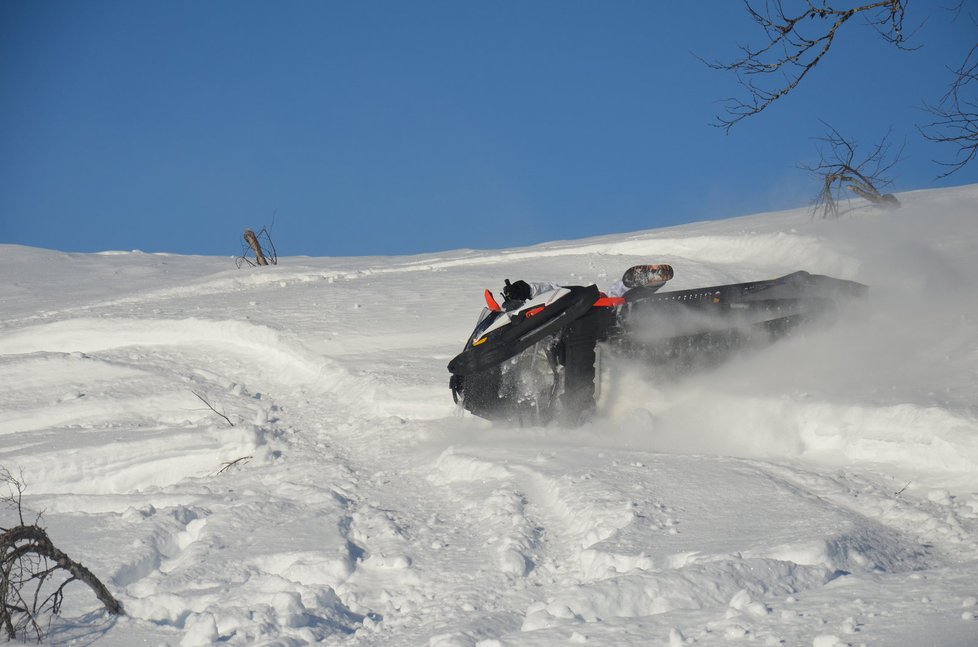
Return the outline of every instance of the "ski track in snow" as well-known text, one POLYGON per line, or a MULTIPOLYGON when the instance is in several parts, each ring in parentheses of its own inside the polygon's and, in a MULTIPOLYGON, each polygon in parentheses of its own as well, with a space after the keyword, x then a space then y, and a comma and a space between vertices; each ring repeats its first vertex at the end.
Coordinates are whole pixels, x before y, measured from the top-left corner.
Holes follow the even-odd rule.
POLYGON ((0 463, 28 482, 27 507, 39 511, 57 544, 98 574, 123 601, 129 616, 110 620, 82 588, 71 589, 50 640, 80 644, 329 644, 467 646, 597 644, 978 645, 978 413, 971 398, 978 384, 971 242, 978 242, 969 219, 978 198, 978 188, 954 191, 909 194, 897 215, 864 214, 830 228, 799 211, 500 252, 465 251, 400 259, 283 259, 277 268, 233 270, 225 260, 138 254, 72 255, 10 247, 19 262, 5 266, 0 294, 0 463), (610 377, 597 420, 581 429, 509 429, 460 415, 451 403, 444 366, 460 347, 477 315, 481 289, 510 277, 608 285, 627 265, 656 259, 677 267, 676 288, 772 276, 802 269, 875 283, 895 254, 917 250, 907 265, 909 289, 927 285, 928 272, 966 277, 924 313, 915 303, 882 306, 917 311, 934 335, 877 322, 867 313, 701 374, 651 377, 626 367, 610 377), (920 226, 916 213, 940 208, 946 220, 920 226))

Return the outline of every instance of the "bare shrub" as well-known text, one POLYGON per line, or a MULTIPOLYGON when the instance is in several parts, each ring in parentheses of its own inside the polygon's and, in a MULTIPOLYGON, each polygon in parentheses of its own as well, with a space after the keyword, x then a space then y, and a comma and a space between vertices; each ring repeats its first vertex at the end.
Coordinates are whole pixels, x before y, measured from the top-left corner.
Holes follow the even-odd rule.
POLYGON ((826 124, 828 132, 818 139, 819 162, 811 165, 802 165, 803 169, 809 171, 819 179, 820 189, 814 203, 813 216, 818 215, 823 218, 838 218, 841 214, 839 205, 846 189, 875 205, 886 208, 898 208, 900 204, 896 197, 889 193, 881 193, 879 189, 892 183, 886 174, 900 159, 900 150, 894 152, 891 147, 889 133, 864 155, 860 156, 855 141, 842 135, 834 128, 826 124))
POLYGON ((245 264, 253 267, 258 266, 277 265, 277 251, 273 242, 268 228, 264 227, 256 234, 252 229, 245 229, 243 235, 242 254, 236 259, 236 263, 239 268, 245 264), (250 252, 254 259, 248 257, 250 252))

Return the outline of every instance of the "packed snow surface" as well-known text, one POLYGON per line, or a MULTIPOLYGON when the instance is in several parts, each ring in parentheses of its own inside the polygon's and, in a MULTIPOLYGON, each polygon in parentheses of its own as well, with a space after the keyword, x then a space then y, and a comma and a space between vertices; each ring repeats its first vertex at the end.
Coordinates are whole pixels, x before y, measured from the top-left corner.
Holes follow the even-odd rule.
MULTIPOLYGON (((126 617, 108 617, 86 586, 72 583, 49 641, 107 645, 330 644, 451 647, 539 645, 978 645, 978 186, 903 195, 898 212, 856 211, 836 222, 813 220, 801 210, 501 251, 460 251, 395 258, 283 258, 277 267, 236 269, 233 259, 138 253, 73 254, 4 245, 0 279, 0 463, 28 486, 23 506, 48 528, 56 544, 100 576, 126 607, 126 617), (483 289, 498 291, 506 278, 608 286, 634 263, 673 264, 675 289, 775 277, 800 269, 866 283, 870 294, 828 323, 698 372, 654 371, 620 362, 603 363, 600 405, 594 420, 581 428, 495 426, 459 411, 448 392, 446 364, 462 347, 482 306, 483 289)), ((0 511, 0 527, 14 522, 10 508, 0 511)))

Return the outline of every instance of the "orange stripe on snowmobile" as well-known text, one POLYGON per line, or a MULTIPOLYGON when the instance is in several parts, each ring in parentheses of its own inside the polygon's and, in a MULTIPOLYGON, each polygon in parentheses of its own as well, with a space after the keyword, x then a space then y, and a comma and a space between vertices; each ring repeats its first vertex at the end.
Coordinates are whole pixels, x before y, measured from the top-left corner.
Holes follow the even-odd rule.
POLYGON ((496 312, 500 312, 501 308, 494 298, 490 290, 486 288, 484 296, 487 306, 491 311, 496 312))
POLYGON ((600 297, 593 305, 593 307, 613 307, 622 305, 625 303, 625 299, 622 297, 600 297))
POLYGON ((530 310, 525 313, 525 317, 528 318, 540 313, 544 310, 544 306, 540 306, 530 310))

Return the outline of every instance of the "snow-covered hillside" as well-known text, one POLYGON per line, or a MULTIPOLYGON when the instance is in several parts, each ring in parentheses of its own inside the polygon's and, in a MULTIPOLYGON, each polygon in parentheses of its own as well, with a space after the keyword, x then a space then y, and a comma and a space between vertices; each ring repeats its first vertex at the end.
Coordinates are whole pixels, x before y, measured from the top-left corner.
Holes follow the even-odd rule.
POLYGON ((138 253, 70 254, 4 245, 0 287, 0 463, 27 482, 26 507, 42 514, 55 543, 99 575, 126 606, 127 617, 109 618, 85 586, 73 584, 51 640, 111 645, 306 644, 473 646, 560 645, 978 645, 978 187, 903 195, 903 210, 857 212, 838 222, 811 221, 804 210, 502 251, 459 251, 399 258, 284 258, 279 267, 236 269, 231 259, 138 253), (446 364, 461 348, 482 306, 482 290, 510 278, 608 286, 628 265, 664 261, 676 267, 675 289, 777 276, 800 269, 868 283, 871 295, 836 321, 698 374, 649 374, 638 366, 606 365, 598 417, 584 428, 507 428, 459 413, 448 390, 446 364))

